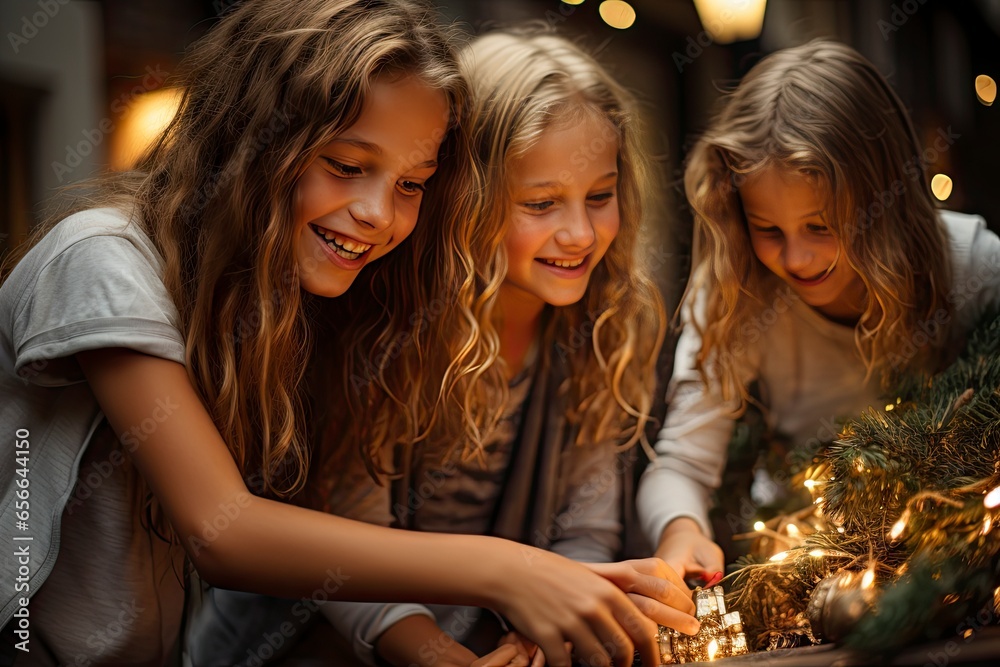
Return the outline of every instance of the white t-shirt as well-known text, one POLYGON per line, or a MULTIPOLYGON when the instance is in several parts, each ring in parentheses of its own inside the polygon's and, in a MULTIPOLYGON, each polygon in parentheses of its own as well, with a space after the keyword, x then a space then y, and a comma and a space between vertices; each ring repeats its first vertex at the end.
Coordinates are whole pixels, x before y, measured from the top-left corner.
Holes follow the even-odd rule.
POLYGON ((98 209, 79 212, 60 222, 22 259, 0 289, 0 431, 8 442, 27 430, 28 447, 0 458, 0 538, 5 546, 27 550, 23 588, 15 590, 21 564, 18 558, 0 558, 0 579, 8 583, 0 596, 0 626, 12 621, 19 629, 23 598, 28 598, 28 653, 18 653, 18 664, 44 665, 163 664, 170 655, 178 633, 183 605, 183 551, 162 541, 140 524, 141 499, 136 492, 137 476, 127 455, 170 410, 169 398, 120 442, 108 425, 74 357, 76 352, 121 346, 184 364, 184 341, 177 327, 178 314, 162 281, 162 259, 149 237, 118 210, 98 209), (22 530, 16 502, 20 479, 28 479, 28 517, 22 530))
MULTIPOLYGON (((864 381, 866 370, 856 348, 853 327, 835 324, 802 302, 787 285, 781 285, 757 319, 745 327, 750 380, 758 380, 767 409, 769 431, 784 437, 794 445, 827 443, 837 437, 836 418, 858 415, 870 406, 879 406, 879 379, 864 381)), ((657 454, 641 478, 637 496, 637 511, 645 535, 656 546, 668 522, 683 516, 696 520, 708 536, 712 534, 708 517, 711 494, 720 484, 735 421, 731 405, 724 404, 716 391, 707 391, 694 363, 702 342, 695 327, 685 325, 676 350, 674 372, 668 389, 669 411, 655 446, 657 454)), ((982 217, 944 211, 939 214, 946 228, 952 262, 953 281, 949 299, 954 308, 952 332, 956 347, 988 307, 1000 305, 1000 239, 986 228, 982 217)))

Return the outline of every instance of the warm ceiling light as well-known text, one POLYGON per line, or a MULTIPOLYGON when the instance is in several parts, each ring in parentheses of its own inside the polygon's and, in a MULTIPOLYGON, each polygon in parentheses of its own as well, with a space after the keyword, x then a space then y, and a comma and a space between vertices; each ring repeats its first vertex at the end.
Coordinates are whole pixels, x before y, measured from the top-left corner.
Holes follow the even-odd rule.
POLYGON ((602 18, 609 26, 620 29, 626 29, 634 24, 636 17, 636 13, 632 6, 628 3, 621 0, 605 0, 599 7, 599 12, 602 18))
POLYGON ((761 33, 767 0, 693 0, 703 28, 715 42, 722 44, 757 38, 761 33))
POLYGON ((564 4, 573 5, 578 5, 582 4, 585 0, 561 0, 564 4))
POLYGON ((932 192, 937 199, 944 202, 951 195, 953 187, 952 179, 946 175, 940 173, 935 175, 934 175, 931 181, 931 188, 932 192))
POLYGON ((144 151, 149 148, 166 128, 176 113, 182 94, 180 89, 172 88, 164 88, 139 95, 131 100, 121 122, 113 133, 109 153, 109 167, 117 171, 132 169, 144 151))
POLYGON ((986 75, 978 75, 975 80, 975 87, 977 97, 981 103, 987 106, 991 106, 995 100, 997 89, 996 82, 990 77, 986 75))

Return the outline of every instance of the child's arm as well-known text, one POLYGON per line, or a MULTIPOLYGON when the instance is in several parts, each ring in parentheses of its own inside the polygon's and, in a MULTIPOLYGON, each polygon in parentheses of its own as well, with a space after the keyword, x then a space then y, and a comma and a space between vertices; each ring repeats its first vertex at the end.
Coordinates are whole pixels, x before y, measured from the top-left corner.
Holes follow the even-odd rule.
POLYGON ((631 655, 633 641, 649 663, 656 659, 655 627, 617 587, 578 564, 547 552, 493 538, 392 531, 250 495, 227 448, 180 364, 123 349, 100 349, 76 354, 78 361, 106 417, 119 435, 146 421, 161 399, 177 407, 131 454, 133 462, 151 488, 198 571, 210 584, 286 597, 314 597, 318 589, 347 600, 406 599, 497 608, 542 647, 553 665, 569 665, 569 656, 563 644, 566 639, 602 664, 610 664, 602 642, 611 641, 617 655, 631 655), (215 524, 214 533, 204 530, 215 524))
MULTIPOLYGON (((656 554, 684 577, 697 572, 723 570, 723 552, 712 542, 708 511, 710 494, 719 486, 735 421, 735 405, 723 401, 717 392, 706 386, 694 363, 703 343, 696 328, 687 320, 678 343, 668 397, 670 404, 665 424, 659 435, 655 446, 657 457, 652 461, 640 480, 636 501, 638 515, 645 534, 656 549, 656 554)), ((748 344, 747 356, 753 352, 748 344)))

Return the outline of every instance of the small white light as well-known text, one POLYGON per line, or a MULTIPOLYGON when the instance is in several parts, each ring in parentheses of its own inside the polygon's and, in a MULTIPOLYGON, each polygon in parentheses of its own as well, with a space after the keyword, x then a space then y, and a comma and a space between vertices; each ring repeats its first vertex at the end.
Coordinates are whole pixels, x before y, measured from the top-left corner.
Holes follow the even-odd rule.
POLYGON ((761 531, 765 529, 765 525, 763 521, 756 521, 753 526, 755 531, 761 531))
POLYGON ((787 550, 779 553, 772 555, 769 560, 776 562, 784 560, 788 554, 787 550))
POLYGON ((987 493, 984 499, 984 507, 991 509, 1000 506, 1000 486, 997 486, 987 493))
POLYGON ((865 589, 872 587, 875 580, 875 575, 874 570, 868 569, 863 576, 861 583, 862 588, 865 589))

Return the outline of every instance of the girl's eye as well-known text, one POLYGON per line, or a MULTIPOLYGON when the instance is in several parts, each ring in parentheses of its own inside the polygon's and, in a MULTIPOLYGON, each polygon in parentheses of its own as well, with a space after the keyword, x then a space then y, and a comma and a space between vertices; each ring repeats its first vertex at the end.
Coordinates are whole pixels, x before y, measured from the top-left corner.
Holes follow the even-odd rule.
POLYGON ((592 195, 587 198, 589 202, 600 204, 604 203, 610 200, 614 197, 614 192, 606 192, 592 195))
POLYGON ((781 230, 777 227, 764 227, 752 226, 753 229, 757 234, 770 237, 777 236, 781 235, 781 230))
POLYGON ((327 164, 331 166, 335 174, 340 176, 349 178, 358 176, 362 174, 362 170, 358 167, 347 165, 328 157, 323 156, 323 159, 327 164))
POLYGON ((812 232, 818 234, 829 234, 829 229, 826 225, 822 225, 810 224, 812 225, 807 225, 807 229, 812 232))
POLYGON ((411 196, 417 195, 425 191, 425 186, 424 184, 411 181, 401 181, 398 185, 398 187, 402 193, 411 196))
POLYGON ((543 201, 541 202, 528 202, 521 204, 526 208, 537 211, 544 211, 550 207, 555 203, 552 201, 543 201))

